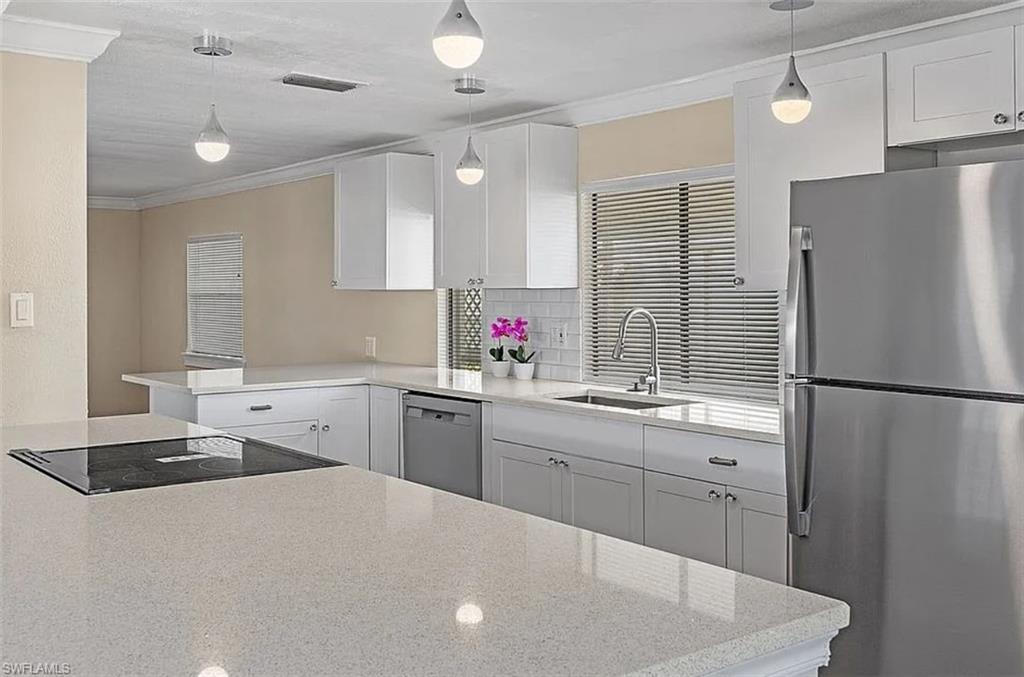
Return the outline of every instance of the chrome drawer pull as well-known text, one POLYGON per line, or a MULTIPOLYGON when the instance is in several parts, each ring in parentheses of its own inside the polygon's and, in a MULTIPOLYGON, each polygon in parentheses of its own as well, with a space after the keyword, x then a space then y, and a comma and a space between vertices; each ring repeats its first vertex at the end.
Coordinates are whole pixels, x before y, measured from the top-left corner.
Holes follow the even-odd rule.
POLYGON ((268 404, 264 404, 260 405, 253 405, 249 406, 249 410, 254 412, 259 411, 268 411, 272 409, 272 405, 268 404))
POLYGON ((734 467, 738 465, 738 461, 733 458, 726 458, 715 456, 708 458, 708 462, 715 465, 734 467))

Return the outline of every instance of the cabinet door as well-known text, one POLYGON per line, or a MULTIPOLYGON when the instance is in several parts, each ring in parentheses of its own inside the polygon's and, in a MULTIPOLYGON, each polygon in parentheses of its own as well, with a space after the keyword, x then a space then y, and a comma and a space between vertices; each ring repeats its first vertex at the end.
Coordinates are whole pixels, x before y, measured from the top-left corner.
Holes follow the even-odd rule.
POLYGON ((726 543, 725 486, 646 471, 644 475, 644 543, 649 546, 720 566, 726 566, 726 543))
POLYGON ((786 584, 788 576, 788 536, 786 516, 786 499, 782 496, 728 486, 726 495, 727 515, 727 566, 732 569, 755 576, 786 584))
POLYGON ((340 163, 335 170, 335 279, 337 289, 387 289, 385 261, 387 242, 387 189, 386 154, 340 163))
POLYGON ((477 146, 485 165, 484 179, 486 219, 485 223, 481 274, 486 288, 527 288, 528 208, 529 204, 528 167, 528 125, 517 125, 480 134, 477 146))
POLYGON ((493 441, 491 448, 491 480, 492 496, 495 503, 512 509, 555 520, 562 520, 561 479, 560 467, 555 464, 555 455, 545 450, 497 441, 493 441))
POLYGON ((1016 94, 1016 130, 1024 130, 1024 24, 1016 26, 1015 41, 1016 65, 1015 64, 1016 80, 1015 92, 1016 94))
POLYGON ((888 123, 889 145, 898 145, 1015 130, 1014 63, 1014 29, 1009 26, 887 52, 888 90, 888 123))
POLYGON ((398 389, 378 386, 369 386, 370 445, 369 468, 374 471, 396 477, 400 477, 401 417, 401 393, 398 389))
POLYGON ((236 436, 253 438, 314 455, 318 454, 318 425, 316 420, 307 420, 284 423, 275 423, 225 427, 221 429, 236 436))
POLYGON ((466 147, 466 135, 449 135, 440 140, 435 147, 435 279, 437 288, 465 288, 481 275, 480 265, 485 225, 484 180, 473 186, 462 184, 455 175, 455 168, 466 147))
POLYGON ((369 467, 369 409, 368 386, 347 386, 341 387, 319 389, 320 455, 365 469, 369 467))
POLYGON ((637 468, 575 457, 559 456, 562 469, 562 518, 566 523, 596 532, 639 543, 643 543, 643 471, 637 468))
POLYGON ((812 112, 803 122, 793 125, 781 123, 771 114, 770 101, 783 73, 736 84, 734 92, 734 106, 736 149, 736 274, 743 279, 740 291, 780 290, 785 288, 788 253, 790 181, 884 172, 885 150, 885 116, 882 54, 802 70, 801 74, 813 97, 812 112))

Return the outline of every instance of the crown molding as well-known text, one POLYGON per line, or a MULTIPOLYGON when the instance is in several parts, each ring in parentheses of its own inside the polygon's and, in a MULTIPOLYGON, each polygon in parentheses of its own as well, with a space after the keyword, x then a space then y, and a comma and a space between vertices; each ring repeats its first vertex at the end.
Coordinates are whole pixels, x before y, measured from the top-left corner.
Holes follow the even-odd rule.
POLYGON ((89 196, 87 200, 87 208, 92 209, 123 210, 139 210, 140 208, 136 199, 132 198, 97 196, 89 196))
MULTIPOLYGON (((430 152, 434 142, 443 136, 496 128, 516 123, 532 122, 580 127, 679 107, 731 96, 735 83, 773 74, 780 74, 788 57, 787 53, 660 84, 595 98, 558 105, 489 121, 480 125, 457 127, 434 134, 411 138, 252 173, 141 196, 133 199, 137 209, 144 209, 296 181, 331 174, 338 162, 386 151, 419 153, 430 152)), ((1001 26, 1022 23, 1019 13, 1024 7, 1024 0, 1014 1, 972 12, 857 37, 797 52, 802 67, 844 60, 1001 26)))
POLYGON ((0 13, 0 51, 17 53, 89 63, 102 54, 107 48, 112 40, 120 35, 120 31, 43 20, 0 13))

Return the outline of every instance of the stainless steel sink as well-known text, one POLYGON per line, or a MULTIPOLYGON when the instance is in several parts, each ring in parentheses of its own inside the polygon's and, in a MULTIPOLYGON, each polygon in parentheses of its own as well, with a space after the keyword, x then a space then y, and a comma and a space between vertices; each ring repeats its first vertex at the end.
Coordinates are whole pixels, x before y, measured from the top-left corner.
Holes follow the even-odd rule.
POLYGON ((693 401, 681 399, 673 399, 639 394, 635 395, 617 393, 602 391, 588 391, 579 394, 551 397, 555 400, 632 410, 640 410, 693 404, 693 401))

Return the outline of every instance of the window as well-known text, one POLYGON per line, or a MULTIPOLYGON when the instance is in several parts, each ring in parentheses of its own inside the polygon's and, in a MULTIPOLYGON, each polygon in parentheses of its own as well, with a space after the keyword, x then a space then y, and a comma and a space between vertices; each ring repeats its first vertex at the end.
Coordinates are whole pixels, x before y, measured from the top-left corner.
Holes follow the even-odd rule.
POLYGON ((649 332, 641 317, 631 323, 623 362, 610 359, 623 313, 635 306, 647 307, 658 320, 663 388, 777 400, 779 395, 780 353, 780 308, 778 292, 740 292, 734 287, 735 207, 733 178, 711 171, 699 179, 695 172, 657 181, 655 177, 631 183, 616 182, 585 193, 583 326, 584 330, 584 373, 587 380, 613 384, 632 384, 648 367, 649 332))
POLYGON ((482 335, 481 315, 482 311, 482 289, 456 289, 438 290, 438 364, 441 368, 464 369, 479 371, 481 367, 482 335))
POLYGON ((206 367, 234 366, 244 364, 243 345, 243 247, 241 234, 226 234, 189 238, 186 248, 187 262, 187 344, 185 360, 187 366, 206 367))

